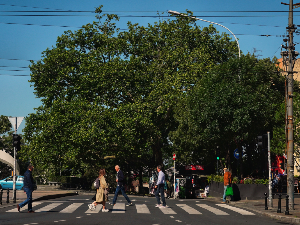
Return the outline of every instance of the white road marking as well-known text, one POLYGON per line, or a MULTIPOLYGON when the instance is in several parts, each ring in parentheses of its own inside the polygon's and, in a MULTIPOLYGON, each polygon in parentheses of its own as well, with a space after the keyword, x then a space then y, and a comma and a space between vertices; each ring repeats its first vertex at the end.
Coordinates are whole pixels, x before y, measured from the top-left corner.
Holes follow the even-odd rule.
POLYGON ((125 213, 125 203, 117 203, 113 206, 112 213, 125 213))
MULTIPOLYGON (((33 202, 32 205, 32 207, 34 207, 38 205, 44 203, 42 202, 33 202)), ((20 211, 24 211, 28 210, 28 206, 26 204, 24 207, 20 209, 20 211)), ((6 211, 7 212, 18 212, 17 208, 13 208, 13 209, 6 211)))
POLYGON ((78 208, 85 203, 74 203, 70 205, 64 209, 59 212, 61 213, 72 213, 78 208))
POLYGON ((158 208, 165 214, 178 214, 170 208, 168 207, 169 208, 165 207, 167 208, 158 208))
POLYGON ((216 215, 229 215, 229 214, 223 211, 218 209, 205 204, 196 204, 196 205, 209 211, 215 214, 216 215))
POLYGON ((202 213, 191 207, 185 204, 176 204, 177 206, 181 208, 185 211, 190 214, 202 214, 202 213))
POLYGON ((235 207, 224 204, 215 204, 221 207, 229 209, 238 213, 242 215, 256 215, 253 213, 248 211, 235 207))
POLYGON ((150 212, 146 204, 137 204, 135 205, 136 207, 137 213, 151 214, 150 213, 150 212))
POLYGON ((36 212, 46 212, 51 210, 62 204, 63 203, 52 203, 48 205, 37 210, 34 211, 36 212))

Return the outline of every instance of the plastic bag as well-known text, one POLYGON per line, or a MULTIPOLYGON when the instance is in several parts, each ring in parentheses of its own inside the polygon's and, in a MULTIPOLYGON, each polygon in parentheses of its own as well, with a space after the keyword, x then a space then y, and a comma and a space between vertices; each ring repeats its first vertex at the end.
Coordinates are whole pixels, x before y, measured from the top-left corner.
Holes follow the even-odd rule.
POLYGON ((226 196, 233 196, 233 191, 232 187, 228 186, 226 190, 226 196))

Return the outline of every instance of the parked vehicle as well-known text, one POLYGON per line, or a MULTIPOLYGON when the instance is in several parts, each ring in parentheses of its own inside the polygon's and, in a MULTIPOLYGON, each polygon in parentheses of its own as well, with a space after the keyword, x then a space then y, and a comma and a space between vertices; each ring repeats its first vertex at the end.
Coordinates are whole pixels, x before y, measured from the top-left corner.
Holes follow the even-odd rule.
MULTIPOLYGON (((13 187, 13 176, 9 176, 11 177, 8 177, 2 180, 0 180, 0 189, 11 189, 12 191, 13 187)), ((24 177, 22 176, 16 176, 16 190, 23 190, 24 182, 23 184, 24 177)))

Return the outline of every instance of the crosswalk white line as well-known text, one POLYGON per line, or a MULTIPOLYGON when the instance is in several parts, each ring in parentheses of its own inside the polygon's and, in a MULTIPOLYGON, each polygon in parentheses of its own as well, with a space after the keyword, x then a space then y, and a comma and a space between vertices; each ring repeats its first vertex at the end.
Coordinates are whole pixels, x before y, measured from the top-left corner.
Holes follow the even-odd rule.
MULTIPOLYGON (((34 207, 38 205, 44 203, 42 202, 33 202, 32 205, 34 211, 34 207)), ((28 210, 28 206, 26 204, 24 207, 19 210, 21 211, 19 212, 24 211, 28 210)), ((5 212, 18 212, 17 207, 16 207, 12 209, 5 212)))
POLYGON ((248 211, 235 207, 224 204, 215 204, 221 207, 229 209, 238 213, 242 215, 256 215, 253 213, 248 211))
POLYGON ((196 205, 209 211, 215 214, 216 215, 229 215, 229 214, 223 211, 218 209, 205 204, 196 204, 196 205))
POLYGON ((176 204, 177 206, 181 208, 185 211, 190 214, 202 214, 202 213, 191 207, 185 204, 176 204))
POLYGON ((135 204, 137 212, 138 213, 146 214, 150 214, 150 212, 146 204, 135 204))
POLYGON ((125 203, 117 203, 113 206, 112 213, 125 213, 125 203))
POLYGON ((48 205, 37 210, 34 211, 36 212, 47 212, 53 209, 62 204, 64 203, 52 203, 48 205))
POLYGON ((98 204, 98 206, 97 204, 95 210, 91 210, 89 209, 84 213, 99 213, 103 207, 102 204, 98 204))
POLYGON ((78 208, 85 203, 74 203, 70 205, 64 209, 59 212, 61 213, 72 213, 78 208))
POLYGON ((165 214, 177 214, 175 211, 168 207, 164 208, 158 208, 165 214))

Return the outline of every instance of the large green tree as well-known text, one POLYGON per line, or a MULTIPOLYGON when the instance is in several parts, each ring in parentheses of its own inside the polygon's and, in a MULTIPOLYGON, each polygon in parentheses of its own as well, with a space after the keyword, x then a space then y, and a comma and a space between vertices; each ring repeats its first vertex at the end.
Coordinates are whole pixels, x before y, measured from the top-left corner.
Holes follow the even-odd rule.
POLYGON ((28 145, 22 153, 43 170, 47 168, 72 169, 76 171, 84 171, 108 155, 116 155, 115 162, 126 164, 129 170, 162 163, 164 154, 170 154, 171 146, 169 140, 169 132, 177 129, 177 123, 174 118, 174 109, 182 95, 192 89, 205 73, 215 65, 225 62, 232 56, 236 56, 238 52, 236 44, 227 34, 219 34, 213 26, 206 27, 201 30, 196 24, 194 20, 188 17, 178 17, 171 20, 162 20, 146 27, 128 23, 128 31, 119 32, 113 19, 119 20, 115 15, 101 16, 101 7, 96 9, 98 21, 85 25, 77 31, 67 31, 57 39, 56 46, 43 52, 41 61, 31 63, 31 82, 34 87, 36 96, 42 99, 43 105, 33 114, 26 118, 26 127, 24 131, 28 145))
MULTIPOLYGON (((233 162, 232 158, 234 149, 238 148, 241 152, 242 146, 246 146, 254 140, 258 134, 267 130, 272 131, 275 121, 275 115, 280 105, 284 100, 284 77, 277 72, 276 58, 272 61, 268 59, 264 59, 260 60, 251 55, 247 55, 240 58, 233 58, 228 61, 216 66, 205 75, 203 77, 192 91, 187 96, 182 103, 185 109, 184 113, 180 112, 176 115, 180 124, 178 130, 172 133, 171 139, 180 151, 184 154, 188 148, 188 152, 193 152, 199 158, 211 159, 215 157, 215 153, 217 145, 221 150, 221 156, 227 159, 227 166, 233 162)), ((243 174, 242 167, 239 173, 243 174)), ((244 163, 240 162, 240 166, 244 163)))

